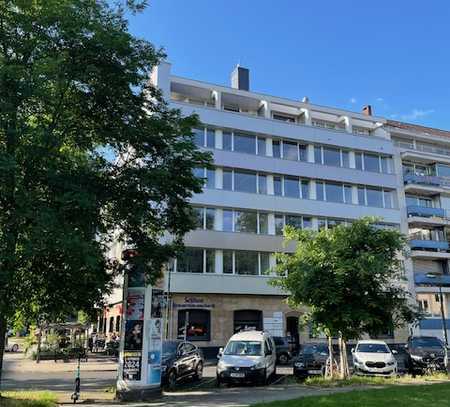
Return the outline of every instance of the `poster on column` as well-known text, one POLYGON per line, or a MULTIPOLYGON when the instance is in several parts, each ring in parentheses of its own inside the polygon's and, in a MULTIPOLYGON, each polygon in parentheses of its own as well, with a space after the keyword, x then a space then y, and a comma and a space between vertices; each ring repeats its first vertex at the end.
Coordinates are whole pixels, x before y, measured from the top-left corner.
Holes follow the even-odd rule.
POLYGON ((127 316, 126 314, 128 320, 143 320, 144 318, 145 293, 140 290, 129 290, 127 296, 127 316))
MULTIPOLYGON (((162 350, 162 318, 153 318, 148 321, 148 367, 147 384, 160 384, 161 380, 161 372, 162 350)), ((153 311, 153 300, 152 302, 152 313, 153 311)), ((157 313, 153 314, 157 316, 157 313)))
POLYGON ((127 320, 125 327, 125 334, 124 351, 138 351, 142 350, 143 342, 143 321, 137 320, 127 320))
POLYGON ((123 373, 123 379, 137 381, 141 380, 141 361, 142 357, 141 352, 124 352, 123 373))

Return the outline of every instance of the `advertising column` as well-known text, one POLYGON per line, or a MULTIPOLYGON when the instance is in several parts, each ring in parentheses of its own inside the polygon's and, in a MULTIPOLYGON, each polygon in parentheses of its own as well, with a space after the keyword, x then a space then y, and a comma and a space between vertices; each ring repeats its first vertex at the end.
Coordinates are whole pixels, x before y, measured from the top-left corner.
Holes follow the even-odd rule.
POLYGON ((124 305, 125 309, 122 333, 117 384, 117 397, 122 400, 137 400, 153 396, 161 391, 161 363, 163 327, 162 317, 164 313, 164 294, 163 290, 146 285, 144 273, 135 269, 129 268, 124 286, 124 305))

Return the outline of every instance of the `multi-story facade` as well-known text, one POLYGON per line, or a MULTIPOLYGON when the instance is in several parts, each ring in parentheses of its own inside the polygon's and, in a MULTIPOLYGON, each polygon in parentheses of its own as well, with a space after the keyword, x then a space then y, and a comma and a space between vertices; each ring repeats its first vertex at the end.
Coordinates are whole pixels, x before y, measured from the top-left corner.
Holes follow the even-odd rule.
MULTIPOLYGON (((170 106, 181 110, 183 114, 198 114, 204 127, 196 130, 196 141, 200 148, 210 151, 214 158, 214 170, 198 169, 197 175, 206 179, 203 193, 195 195, 191 202, 198 214, 198 228, 185 237, 186 252, 170 265, 170 291, 172 302, 169 334, 172 338, 183 335, 187 327, 187 336, 203 347, 221 347, 234 332, 246 326, 267 329, 278 335, 289 335, 303 341, 309 338, 309 330, 297 330, 301 311, 290 309, 285 301, 286 294, 268 283, 272 276, 270 270, 275 264, 275 253, 282 250, 293 251, 294 247, 282 248, 282 228, 287 224, 313 229, 328 228, 366 216, 378 216, 387 225, 401 227, 404 216, 401 211, 403 188, 400 163, 396 156, 398 150, 391 139, 391 129, 383 118, 374 116, 369 106, 359 113, 315 105, 304 98, 302 102, 249 91, 249 71, 238 66, 232 76, 232 87, 226 87, 175 76, 170 73, 170 64, 163 63, 153 73, 152 80, 162 91, 170 106)), ((398 341, 406 339, 407 331, 400 331, 390 339, 398 341)), ((414 290, 414 280, 409 283, 414 290)))
MULTIPOLYGON (((401 185, 399 199, 402 216, 402 231, 409 237, 410 255, 405 261, 405 266, 410 282, 410 288, 422 309, 427 313, 427 318, 421 321, 416 330, 422 334, 437 336, 444 339, 442 315, 447 319, 449 310, 450 288, 449 262, 450 256, 449 246, 450 174, 450 132, 421 126, 392 121, 387 121, 385 128, 390 134, 396 150, 396 161, 401 185), (442 291, 442 301, 439 291, 440 287, 442 291)), ((446 326, 450 328, 450 321, 445 320, 446 326)))

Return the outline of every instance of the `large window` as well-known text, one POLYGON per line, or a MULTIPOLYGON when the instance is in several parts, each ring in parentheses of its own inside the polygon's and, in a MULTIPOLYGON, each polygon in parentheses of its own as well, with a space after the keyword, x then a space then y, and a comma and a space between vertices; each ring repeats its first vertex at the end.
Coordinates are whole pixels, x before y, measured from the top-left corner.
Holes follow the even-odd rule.
POLYGON ((214 230, 215 218, 215 208, 194 207, 193 209, 196 217, 196 224, 197 228, 201 229, 214 230))
POLYGON ((234 312, 234 332, 236 333, 245 330, 253 329, 254 330, 263 330, 263 316, 262 311, 258 310, 238 310, 234 312))
POLYGON ((263 175, 258 176, 262 179, 257 179, 258 177, 257 173, 255 172, 239 170, 223 169, 223 189, 228 190, 232 190, 242 192, 257 193, 260 189, 261 193, 266 193, 265 182, 266 177, 263 175))
POLYGON ((194 141, 197 146, 202 147, 215 148, 215 132, 213 129, 207 128, 203 128, 201 129, 195 129, 193 130, 194 136, 194 141))
POLYGON ((393 171, 392 159, 389 157, 376 154, 368 153, 357 152, 355 155, 355 161, 356 169, 373 172, 392 173, 393 171))
POLYGON ((338 183, 326 182, 319 181, 321 182, 316 182, 316 200, 323 200, 331 202, 342 203, 352 203, 352 189, 350 185, 346 185, 338 183))
POLYGON ((251 275, 266 275, 270 273, 270 253, 238 250, 223 250, 223 273, 228 274, 251 275))
POLYGON ((239 152, 251 154, 256 154, 256 137, 251 135, 247 135, 236 133, 234 133, 234 151, 239 152))
POLYGON ((296 198, 300 198, 300 192, 299 179, 294 177, 284 176, 284 196, 289 197, 296 198))
POLYGON ((267 138, 263 137, 235 132, 224 131, 223 133, 222 140, 223 150, 232 151, 249 154, 265 156, 267 154, 266 147, 266 139, 267 138))
POLYGON ((315 146, 314 151, 315 163, 331 166, 345 167, 349 168, 349 152, 346 150, 344 150, 327 146, 315 146))
POLYGON ((296 215, 291 215, 275 214, 275 231, 276 235, 283 235, 283 231, 284 227, 288 225, 300 229, 312 229, 312 218, 304 216, 296 215))
POLYGON ((283 141, 283 158, 285 159, 297 161, 299 158, 299 154, 298 143, 294 142, 283 141))
POLYGON ((268 234, 268 213, 246 210, 241 210, 223 209, 223 231, 232 232, 254 233, 263 234, 268 234))
POLYGON ((358 201, 359 205, 362 205, 385 208, 397 208, 396 201, 394 191, 371 187, 358 186, 358 201))
POLYGON ((194 176, 198 178, 203 179, 204 183, 204 186, 209 189, 214 189, 215 187, 215 170, 213 169, 199 168, 195 168, 194 171, 194 176))
POLYGON ((257 211, 234 211, 234 218, 235 230, 236 232, 257 233, 257 211))
POLYGON ((200 248, 186 247, 183 252, 177 258, 176 264, 176 268, 177 272, 198 273, 215 273, 215 249, 204 249, 200 248))
POLYGON ((208 310, 194 309, 178 310, 178 339, 185 339, 189 341, 209 341, 211 337, 210 332, 210 311, 208 310))

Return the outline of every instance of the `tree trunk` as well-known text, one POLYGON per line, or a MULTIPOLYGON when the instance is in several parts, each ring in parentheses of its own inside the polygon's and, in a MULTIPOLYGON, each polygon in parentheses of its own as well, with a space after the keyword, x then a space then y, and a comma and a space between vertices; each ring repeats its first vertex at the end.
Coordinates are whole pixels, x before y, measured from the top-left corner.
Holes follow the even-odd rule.
POLYGON ((344 363, 343 348, 342 337, 343 336, 339 335, 339 356, 340 360, 339 363, 340 379, 344 379, 345 378, 344 369, 344 363))
POLYGON ((5 320, 4 316, 0 315, 0 396, 1 398, 2 378, 3 360, 5 348, 5 340, 7 325, 6 318, 5 320))
POLYGON ((327 373, 326 371, 326 375, 332 379, 335 373, 334 370, 334 357, 333 352, 332 339, 331 335, 329 337, 328 335, 328 340, 329 360, 329 368, 327 373))
MULTIPOLYGON (((38 325, 37 330, 38 333, 37 338, 37 344, 36 359, 36 363, 40 363, 41 351, 41 345, 42 331, 40 325, 38 325)), ((36 335, 36 332, 35 333, 36 335)))

